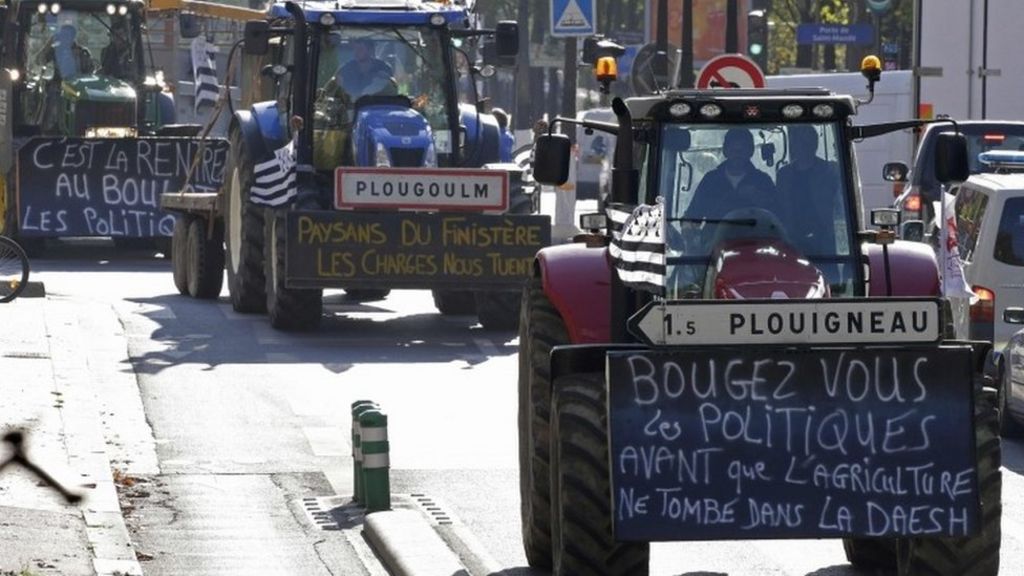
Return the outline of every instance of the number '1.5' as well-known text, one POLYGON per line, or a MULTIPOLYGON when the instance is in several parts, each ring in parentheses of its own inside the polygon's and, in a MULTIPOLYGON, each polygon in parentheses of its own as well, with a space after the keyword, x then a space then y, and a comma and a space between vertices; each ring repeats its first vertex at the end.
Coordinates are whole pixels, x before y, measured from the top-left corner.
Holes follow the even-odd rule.
POLYGON ((666 313, 664 316, 665 330, 665 335, 684 335, 691 336, 696 333, 696 328, 694 320, 683 320, 678 324, 680 324, 675 330, 673 320, 674 314, 670 313, 666 313))

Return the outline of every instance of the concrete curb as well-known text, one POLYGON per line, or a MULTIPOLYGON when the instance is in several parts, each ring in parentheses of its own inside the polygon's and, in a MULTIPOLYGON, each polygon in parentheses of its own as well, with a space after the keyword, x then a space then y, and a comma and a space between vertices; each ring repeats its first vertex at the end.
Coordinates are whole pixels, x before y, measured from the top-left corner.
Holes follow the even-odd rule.
POLYGON ((391 574, 395 576, 471 576, 469 572, 421 513, 415 510, 392 510, 368 514, 364 519, 364 534, 391 574))

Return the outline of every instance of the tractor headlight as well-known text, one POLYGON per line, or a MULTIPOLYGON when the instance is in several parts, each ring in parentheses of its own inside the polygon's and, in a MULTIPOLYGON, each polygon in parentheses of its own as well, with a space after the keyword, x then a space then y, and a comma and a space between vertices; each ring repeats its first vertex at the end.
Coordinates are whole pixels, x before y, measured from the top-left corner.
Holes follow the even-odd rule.
POLYGON ((440 13, 435 13, 430 16, 429 21, 431 25, 438 26, 443 26, 446 22, 444 15, 440 13))
POLYGON ((106 7, 106 13, 111 16, 115 14, 117 10, 116 6, 112 4, 108 4, 106 7))
POLYGON ((86 129, 84 136, 87 138, 130 138, 135 137, 137 133, 135 128, 131 127, 91 127, 86 129))
POLYGON ((336 19, 333 13, 326 12, 322 14, 319 18, 320 24, 326 27, 330 27, 334 25, 336 21, 336 19))
POLYGON ((128 9, 127 5, 122 5, 118 7, 118 14, 122 16, 126 15, 128 10, 128 9))
POLYGON ((379 168, 382 167, 391 167, 391 162, 387 150, 382 143, 377 142, 376 146, 375 161, 375 166, 379 168))

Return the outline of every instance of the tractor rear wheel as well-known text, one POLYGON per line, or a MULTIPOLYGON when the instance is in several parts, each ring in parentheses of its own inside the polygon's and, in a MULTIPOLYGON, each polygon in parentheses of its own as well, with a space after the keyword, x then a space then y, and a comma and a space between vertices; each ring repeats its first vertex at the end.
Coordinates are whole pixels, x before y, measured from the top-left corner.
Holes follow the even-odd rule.
POLYGON ((228 179, 226 183, 227 188, 225 218, 226 223, 227 267, 229 291, 233 308, 237 313, 260 313, 266 311, 266 280, 264 270, 264 209, 249 202, 250 189, 254 181, 254 159, 246 146, 237 126, 233 126, 230 134, 231 150, 226 174, 228 179))
POLYGON ((570 343, 564 320, 544 293, 541 278, 533 277, 523 292, 519 329, 518 423, 522 538, 529 566, 537 568, 548 568, 552 567, 551 516, 549 458, 550 437, 549 428, 551 392, 550 381, 550 352, 553 347, 570 343))
POLYGON ((467 315, 475 313, 475 302, 473 293, 469 291, 434 289, 432 293, 435 306, 440 313, 445 316, 454 315, 467 315))
POLYGON ((607 576, 646 576, 649 569, 649 544, 645 542, 618 542, 613 535, 614 512, 612 508, 609 460, 607 405, 604 373, 597 372, 565 375, 555 379, 551 425, 551 479, 553 574, 557 576, 573 576, 583 574, 599 574, 607 576))
POLYGON ((481 291, 475 293, 475 306, 478 319, 480 323, 486 330, 494 331, 513 330, 518 326, 521 302, 521 294, 513 292, 491 291, 481 291))
POLYGON ((175 218, 175 222, 172 235, 172 244, 171 255, 173 282, 180 295, 189 295, 188 278, 188 234, 189 226, 193 217, 187 214, 178 214, 175 218))
POLYGON ((223 285, 224 269, 223 226, 219 223, 214 223, 212 237, 209 233, 207 220, 203 218, 192 218, 189 227, 187 245, 187 266, 188 292, 193 298, 202 299, 215 299, 219 297, 223 285))
POLYGON ((899 576, 997 576, 999 569, 999 559, 1001 539, 1001 454, 996 389, 983 388, 975 394, 974 420, 978 482, 981 502, 980 531, 974 536, 959 538, 908 538, 899 540, 897 549, 898 569, 899 576))
POLYGON ((268 272, 266 279, 267 309, 272 327, 284 331, 309 331, 317 328, 321 320, 323 309, 322 289, 300 289, 287 287, 285 282, 286 246, 286 230, 284 218, 276 216, 277 210, 268 210, 266 215, 268 272))

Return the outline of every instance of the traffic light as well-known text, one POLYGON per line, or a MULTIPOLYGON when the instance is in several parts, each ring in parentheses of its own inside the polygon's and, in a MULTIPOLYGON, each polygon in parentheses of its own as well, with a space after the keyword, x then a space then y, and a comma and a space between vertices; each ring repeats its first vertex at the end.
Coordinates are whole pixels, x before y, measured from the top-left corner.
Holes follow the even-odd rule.
POLYGON ((767 72, 768 54, 768 25, 767 12, 764 10, 751 10, 747 16, 747 53, 758 65, 763 71, 767 72))

